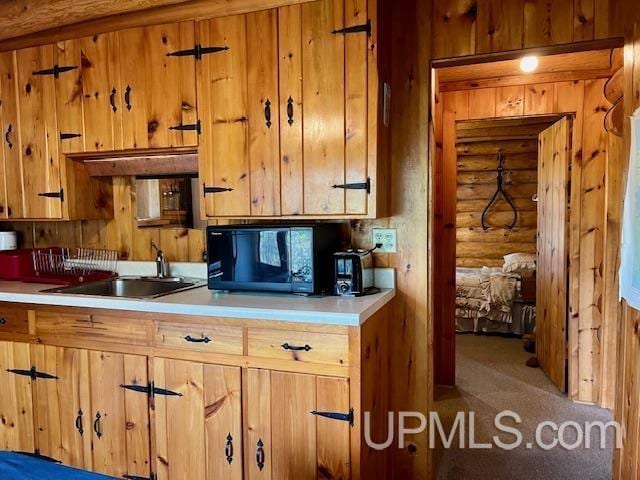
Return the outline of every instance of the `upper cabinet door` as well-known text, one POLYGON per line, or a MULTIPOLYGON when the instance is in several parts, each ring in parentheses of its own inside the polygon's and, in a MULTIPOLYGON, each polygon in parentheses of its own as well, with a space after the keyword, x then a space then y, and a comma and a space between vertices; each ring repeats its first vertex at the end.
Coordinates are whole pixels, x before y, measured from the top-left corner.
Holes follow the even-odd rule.
POLYGON ((122 149, 122 118, 124 105, 123 92, 120 83, 120 70, 118 60, 118 35, 114 33, 106 33, 83 38, 78 41, 81 55, 81 73, 82 77, 85 150, 89 152, 108 151, 122 149))
POLYGON ((60 154, 85 151, 85 140, 83 120, 83 72, 81 64, 81 52, 78 40, 69 40, 57 43, 54 47, 54 64, 61 68, 67 68, 67 71, 54 75, 58 138, 60 154))
POLYGON ((123 103, 123 149, 162 148, 190 146, 197 146, 199 125, 196 104, 196 90, 195 65, 197 53, 193 21, 166 25, 139 28, 118 32, 119 55, 121 84, 121 96, 123 103))
POLYGON ((62 207, 63 195, 61 184, 55 105, 56 77, 67 74, 74 69, 59 71, 60 67, 73 67, 65 65, 56 66, 54 44, 17 51, 18 96, 20 116, 19 130, 21 139, 24 189, 25 218, 62 218, 62 207))
POLYGON ((0 205, 0 218, 22 218, 23 212, 22 172, 17 103, 17 81, 15 71, 15 52, 0 53, 0 126, 2 147, 0 149, 0 205))
POLYGON ((202 147, 200 151, 200 175, 204 198, 202 205, 204 216, 280 216, 279 141, 278 54, 277 11, 268 10, 245 15, 241 15, 200 22, 198 26, 199 43, 205 46, 218 47, 218 51, 204 56, 198 65, 199 81, 199 100, 203 129, 202 147))
POLYGON ((369 169, 375 161, 375 141, 368 143, 370 137, 376 139, 375 122, 377 111, 377 95, 369 95, 369 75, 375 73, 368 71, 370 29, 366 1, 322 0, 306 4, 279 8, 279 77, 281 120, 281 176, 282 190, 288 192, 282 201, 284 215, 364 215, 368 213, 369 189, 369 177, 375 176, 369 169), (369 154, 373 154, 373 162, 369 162, 369 154))
POLYGON ((198 24, 198 40, 201 45, 219 50, 203 57, 198 63, 199 105, 203 131, 199 156, 199 171, 204 200, 201 204, 204 217, 223 216, 249 216, 251 212, 250 167, 249 155, 248 124, 247 44, 246 15, 238 15, 205 21, 198 24))

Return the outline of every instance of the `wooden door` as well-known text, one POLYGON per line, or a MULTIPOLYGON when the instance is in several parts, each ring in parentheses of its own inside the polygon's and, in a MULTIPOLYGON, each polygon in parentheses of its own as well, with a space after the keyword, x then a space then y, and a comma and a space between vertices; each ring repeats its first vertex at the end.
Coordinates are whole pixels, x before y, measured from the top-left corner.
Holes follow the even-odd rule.
POLYGON ((198 65, 199 85, 199 99, 203 130, 200 153, 200 177, 204 198, 201 204, 203 217, 226 216, 275 216, 281 213, 280 198, 279 140, 280 120, 278 89, 278 51, 277 10, 259 12, 209 20, 198 24, 198 42, 203 45, 226 48, 221 51, 206 55, 198 65))
POLYGON ((249 369, 247 373, 246 390, 246 461, 247 479, 274 479, 289 478, 312 479, 350 479, 350 426, 348 421, 332 419, 317 414, 321 412, 349 413, 349 383, 347 379, 288 373, 254 369, 249 369))
MULTIPOLYGON (((368 100, 367 63, 367 35, 364 31, 343 35, 335 32, 342 29, 367 23, 367 9, 364 3, 355 8, 342 0, 322 0, 317 2, 301 5, 301 37, 302 97, 301 114, 298 119, 302 121, 302 139, 304 213, 316 215, 347 214, 366 214, 368 195, 366 188, 362 188, 367 182, 367 104, 368 100), (353 188, 340 188, 348 183, 353 188)), ((287 86, 279 93, 283 99, 292 96, 287 86)))
POLYGON ((18 83, 19 120, 20 143, 22 150, 22 165, 23 175, 25 218, 46 219, 62 218, 62 208, 63 194, 61 184, 55 106, 55 75, 37 73, 54 69, 54 45, 47 45, 20 50, 16 52, 16 59, 18 83))
POLYGON ((41 454, 70 466, 92 470, 91 436, 89 352, 85 350, 41 345, 31 345, 32 362, 37 371, 45 375, 34 382, 34 407, 35 445, 41 454))
POLYGON ((120 70, 120 92, 123 105, 122 115, 123 123, 123 149, 166 148, 198 145, 196 95, 195 55, 175 55, 175 53, 195 48, 194 22, 184 22, 171 24, 132 29, 118 32, 118 59, 120 70))
POLYGON ((569 194, 572 120, 567 116, 539 134, 538 167, 538 219, 536 317, 536 347, 538 359, 542 369, 556 386, 563 392, 566 388, 568 291, 568 250, 569 194))
POLYGON ((121 88, 119 62, 118 37, 117 33, 102 33, 78 40, 81 58, 82 90, 82 104, 84 119, 84 140, 85 150, 89 152, 108 151, 122 149, 122 118, 124 107, 123 92, 121 88))
POLYGON ((59 42, 54 45, 54 65, 61 67, 68 67, 73 69, 60 73, 56 79, 54 75, 57 127, 57 137, 59 141, 59 154, 83 152, 85 148, 85 137, 83 117, 83 72, 80 45, 78 40, 68 40, 59 42))
POLYGON ((29 452, 34 452, 35 445, 34 436, 32 390, 31 377, 19 373, 31 370, 31 358, 28 344, 9 342, 0 342, 0 400, 0 416, 2 420, 0 424, 0 450, 11 450, 29 452))
POLYGON ((21 153, 19 130, 17 100, 17 82, 15 66, 15 52, 2 52, 0 56, 0 127, 2 147, 0 149, 0 218, 21 218, 23 214, 23 199, 21 153))
POLYGON ((243 478, 242 460, 241 383, 240 368, 211 365, 192 362, 155 358, 152 363, 156 387, 170 391, 168 395, 157 393, 154 398, 155 436, 155 463, 159 480, 186 478, 194 480, 217 479, 239 480, 243 478))
POLYGON ((91 406, 87 420, 87 429, 90 435, 93 454, 92 462, 94 471, 119 477, 126 475, 144 477, 150 477, 149 397, 148 393, 122 387, 126 385, 142 387, 148 386, 149 382, 146 357, 105 352, 91 351, 89 355, 91 406))

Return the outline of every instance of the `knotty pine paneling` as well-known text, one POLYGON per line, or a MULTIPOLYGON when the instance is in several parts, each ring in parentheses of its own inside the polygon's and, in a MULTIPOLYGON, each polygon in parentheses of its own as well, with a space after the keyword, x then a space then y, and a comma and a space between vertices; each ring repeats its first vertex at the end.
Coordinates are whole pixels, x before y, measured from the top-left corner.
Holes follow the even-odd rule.
MULTIPOLYGON (((604 315, 605 305, 618 293, 615 289, 617 270, 609 264, 616 261, 616 252, 605 253, 604 249, 607 236, 615 238, 616 225, 606 222, 621 206, 607 201, 607 192, 611 187, 607 181, 608 139, 603 127, 603 114, 608 104, 603 95, 604 79, 593 79, 529 85, 524 80, 521 86, 497 87, 441 92, 437 100, 444 106, 440 118, 442 135, 435 140, 442 145, 442 156, 435 156, 434 177, 443 179, 442 193, 458 187, 454 176, 450 174, 451 165, 478 168, 483 164, 467 157, 468 147, 457 146, 457 152, 450 147, 456 140, 451 134, 451 122, 471 118, 499 118, 514 111, 511 115, 558 114, 574 114, 572 145, 570 236, 569 342, 570 371, 568 379, 568 394, 571 399, 612 408, 616 385, 610 373, 616 366, 615 341, 617 335, 616 318, 604 315), (475 100, 479 97, 495 101, 495 108, 475 100), (452 103, 457 106, 453 109, 446 106, 452 103)), ((434 268, 434 297, 443 300, 441 316, 435 320, 445 332, 436 337, 435 358, 439 359, 435 374, 440 382, 447 384, 454 382, 453 374, 442 376, 441 369, 450 373, 450 367, 443 365, 443 358, 450 358, 452 348, 441 344, 443 338, 450 340, 454 334, 453 315, 447 305, 453 305, 455 297, 455 264, 448 252, 452 241, 447 231, 454 230, 459 219, 469 224, 469 216, 481 212, 492 193, 491 185, 478 184, 452 195, 434 195, 434 212, 442 211, 442 218, 435 224, 434 247, 441 255, 434 268), (472 191, 483 192, 484 201, 472 197, 472 191)), ((484 244, 472 243, 464 245, 458 253, 460 265, 474 263, 471 259, 507 253, 503 239, 484 244)), ((532 161, 524 158, 526 140, 506 143, 505 151, 523 154, 513 159, 523 166, 532 161)), ((514 200, 519 210, 527 211, 526 187, 513 190, 514 200)), ((478 155, 491 155, 491 148, 476 146, 478 155)), ((440 110, 436 104, 436 116, 440 110)))
POLYGON ((138 228, 136 218, 135 177, 113 177, 114 197, 114 218, 110 220, 94 220, 63 222, 17 222, 2 225, 20 232, 20 246, 25 248, 59 246, 113 249, 119 251, 121 260, 155 260, 155 250, 150 246, 153 240, 164 252, 169 261, 188 262, 202 262, 205 250, 203 230, 182 228, 138 228))
POLYGON ((433 32, 433 58, 445 58, 477 54, 500 52, 525 48, 549 46, 576 42, 619 37, 622 36, 621 4, 616 0, 433 0, 432 28, 433 32))

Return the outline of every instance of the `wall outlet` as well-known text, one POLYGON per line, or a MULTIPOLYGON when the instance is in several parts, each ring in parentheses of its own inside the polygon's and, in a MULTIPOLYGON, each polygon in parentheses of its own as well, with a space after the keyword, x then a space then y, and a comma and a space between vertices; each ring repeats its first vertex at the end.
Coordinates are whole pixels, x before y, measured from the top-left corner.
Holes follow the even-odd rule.
POLYGON ((377 249, 376 252, 385 253, 397 253, 397 230, 393 228, 386 229, 384 228, 372 228, 372 245, 374 246, 377 244, 382 244, 382 247, 377 249))

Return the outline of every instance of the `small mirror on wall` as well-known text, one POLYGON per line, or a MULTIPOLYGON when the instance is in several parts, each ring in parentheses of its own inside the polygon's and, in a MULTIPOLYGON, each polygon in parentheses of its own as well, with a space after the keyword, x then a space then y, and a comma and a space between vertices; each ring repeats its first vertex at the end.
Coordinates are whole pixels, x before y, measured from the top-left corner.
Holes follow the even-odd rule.
POLYGON ((198 228, 193 219, 196 218, 192 192, 197 191, 192 185, 195 179, 188 176, 177 176, 179 177, 136 178, 136 218, 138 227, 169 227, 198 228))

